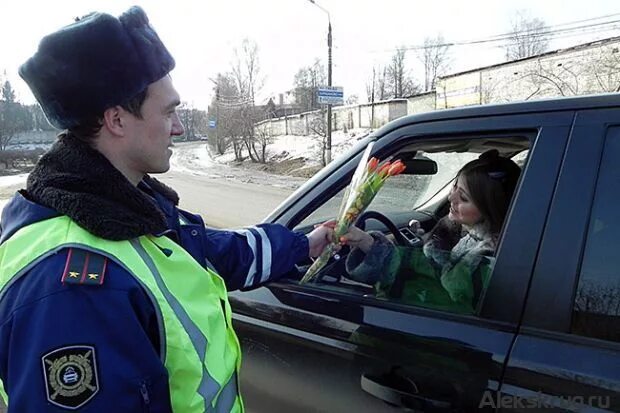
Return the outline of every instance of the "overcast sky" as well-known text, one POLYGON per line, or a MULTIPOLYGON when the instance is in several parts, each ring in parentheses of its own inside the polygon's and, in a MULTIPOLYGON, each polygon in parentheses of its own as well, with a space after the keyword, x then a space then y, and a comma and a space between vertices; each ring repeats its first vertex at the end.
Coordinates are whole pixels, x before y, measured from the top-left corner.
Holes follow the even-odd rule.
MULTIPOLYGON (((211 79, 219 72, 229 70, 235 48, 247 37, 258 43, 261 68, 265 81, 260 97, 275 96, 292 88, 294 75, 300 67, 311 65, 317 57, 327 61, 327 15, 307 0, 201 0, 135 1, 113 0, 61 0, 45 1, 23 0, 0 0, 0 78, 4 70, 17 91, 19 101, 32 104, 34 100, 25 83, 17 76, 17 67, 34 53, 41 37, 92 11, 101 11, 118 15, 135 3, 144 8, 152 24, 175 58, 177 65, 171 76, 183 100, 200 108, 206 108, 213 94, 211 79)), ((492 0, 448 0, 438 1, 392 0, 315 0, 330 12, 333 29, 333 84, 344 87, 345 97, 355 94, 365 101, 365 86, 374 65, 386 63, 397 46, 414 46, 422 44, 426 36, 434 36, 440 33, 450 42, 484 39, 509 31, 511 21, 517 10, 524 9, 552 26, 615 14, 607 18, 579 23, 585 25, 620 19, 617 0, 524 0, 514 1, 492 0)), ((484 43, 476 45, 453 47, 451 72, 457 72, 503 61, 503 51, 497 44, 484 43)), ((573 36, 552 40, 551 48, 565 47, 596 39, 620 35, 620 26, 616 24, 609 30, 591 33, 597 26, 577 31, 573 36)), ((422 78, 416 52, 408 51, 406 58, 412 74, 421 82, 422 78)))

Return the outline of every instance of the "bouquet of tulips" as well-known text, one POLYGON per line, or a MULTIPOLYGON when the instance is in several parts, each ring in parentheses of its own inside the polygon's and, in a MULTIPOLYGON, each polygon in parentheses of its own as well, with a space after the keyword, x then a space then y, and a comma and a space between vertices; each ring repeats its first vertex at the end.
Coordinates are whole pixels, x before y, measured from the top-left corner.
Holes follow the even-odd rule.
POLYGON ((381 163, 375 158, 368 159, 372 147, 372 143, 366 150, 354 174, 351 182, 346 191, 342 201, 334 230, 334 240, 326 246, 322 253, 314 262, 303 277, 300 282, 305 283, 312 280, 336 252, 340 237, 345 234, 358 217, 368 206, 388 178, 401 173, 405 170, 405 165, 399 160, 393 162, 387 161, 381 163))

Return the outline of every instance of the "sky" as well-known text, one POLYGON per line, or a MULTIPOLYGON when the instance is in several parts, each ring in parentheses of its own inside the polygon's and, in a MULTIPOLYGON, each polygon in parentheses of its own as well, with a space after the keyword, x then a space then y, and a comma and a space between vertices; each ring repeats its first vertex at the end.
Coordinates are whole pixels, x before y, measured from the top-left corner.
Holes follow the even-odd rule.
MULTIPOLYGON (((258 46, 263 85, 259 95, 259 102, 293 89, 294 74, 302 67, 312 65, 317 58, 327 61, 327 14, 308 0, 170 0, 166 1, 84 0, 35 1, 31 0, 0 0, 0 78, 6 77, 13 85, 21 102, 29 104, 34 103, 34 98, 17 73, 18 66, 34 53, 41 38, 91 11, 106 12, 117 16, 136 3, 143 7, 156 31, 176 60, 176 66, 171 75, 183 101, 194 107, 205 109, 214 95, 212 79, 220 72, 229 72, 235 51, 245 37, 255 41, 258 46)), ((425 38, 441 34, 448 43, 484 39, 510 31, 511 22, 518 10, 526 10, 530 16, 542 19, 549 26, 613 15, 599 20, 590 20, 578 24, 585 25, 620 19, 616 0, 454 0, 432 1, 406 0, 315 0, 329 12, 333 33, 333 85, 344 87, 345 99, 357 94, 361 103, 366 101, 365 86, 371 76, 373 66, 386 64, 397 47, 422 45, 425 38)), ((504 50, 495 42, 452 47, 449 74, 504 61, 504 50)), ((620 24, 614 24, 605 31, 579 30, 570 36, 552 40, 551 49, 566 47, 598 39, 620 35, 620 24)), ((416 50, 406 52, 406 65, 418 82, 422 82, 422 68, 416 50)))

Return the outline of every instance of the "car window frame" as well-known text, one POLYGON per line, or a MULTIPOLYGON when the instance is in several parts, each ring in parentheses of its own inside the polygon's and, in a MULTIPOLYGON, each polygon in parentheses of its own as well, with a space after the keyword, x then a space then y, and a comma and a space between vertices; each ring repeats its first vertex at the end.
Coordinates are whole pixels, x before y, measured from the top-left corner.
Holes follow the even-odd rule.
MULTIPOLYGON (((375 142, 375 156, 381 157, 393 152, 409 144, 416 139, 427 141, 441 139, 449 139, 457 135, 472 135, 491 134, 496 135, 509 133, 513 134, 534 133, 535 140, 530 147, 531 152, 538 145, 550 152, 554 152, 556 160, 550 163, 538 158, 534 167, 551 169, 547 180, 543 180, 548 194, 541 202, 546 213, 551 196, 552 187, 555 180, 555 168, 559 171, 560 161, 574 115, 573 111, 559 111, 551 113, 525 114, 512 114, 471 119, 454 119, 406 125, 390 131, 375 142), (545 130, 555 141, 544 143, 539 142, 541 129, 545 130)), ((536 246, 532 246, 528 263, 522 263, 521 268, 529 266, 522 278, 511 287, 519 293, 507 300, 503 297, 495 300, 495 304, 478 317, 472 317, 477 320, 498 321, 514 325, 518 323, 525 300, 525 295, 533 266, 536 246)), ((322 203, 324 199, 337 193, 350 180, 354 167, 346 172, 346 165, 356 165, 362 153, 361 147, 360 152, 350 156, 346 164, 340 165, 344 172, 339 175, 334 174, 323 180, 318 176, 319 184, 305 194, 302 198, 308 197, 314 201, 308 202, 310 206, 322 203)), ((310 213, 297 208, 293 208, 283 211, 277 222, 292 228, 310 213)), ((310 285, 296 285, 287 282, 287 287, 314 294, 319 292, 310 285)), ((412 313, 434 311, 423 307, 411 306, 399 306, 399 310, 412 313)), ((533 229, 530 239, 536 240, 540 239, 544 222, 539 222, 537 229, 533 229)), ((506 282, 498 282, 494 275, 491 285, 498 284, 495 289, 501 291, 506 282)), ((455 313, 437 312, 437 316, 454 317, 455 313)), ((508 268, 504 277, 509 277, 511 263, 507 262, 504 266, 508 268)), ((513 244, 521 241, 521 237, 513 234, 513 244)), ((375 300, 378 306, 393 305, 375 300)), ((457 317, 466 318, 471 316, 456 314, 457 317)), ((360 300, 359 297, 352 296, 351 300, 360 300)), ((525 214, 521 210, 520 215, 522 220, 525 214)), ((323 290, 319 294, 331 294, 323 290)))

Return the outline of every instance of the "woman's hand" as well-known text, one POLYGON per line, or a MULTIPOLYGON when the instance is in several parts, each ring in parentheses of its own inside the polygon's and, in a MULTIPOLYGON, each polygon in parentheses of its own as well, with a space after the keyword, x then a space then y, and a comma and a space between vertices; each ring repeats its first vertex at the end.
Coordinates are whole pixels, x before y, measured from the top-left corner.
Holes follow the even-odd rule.
POLYGON ((346 234, 340 237, 340 242, 345 245, 347 245, 361 249, 364 253, 368 253, 374 243, 374 238, 368 233, 354 226, 351 226, 346 234))

